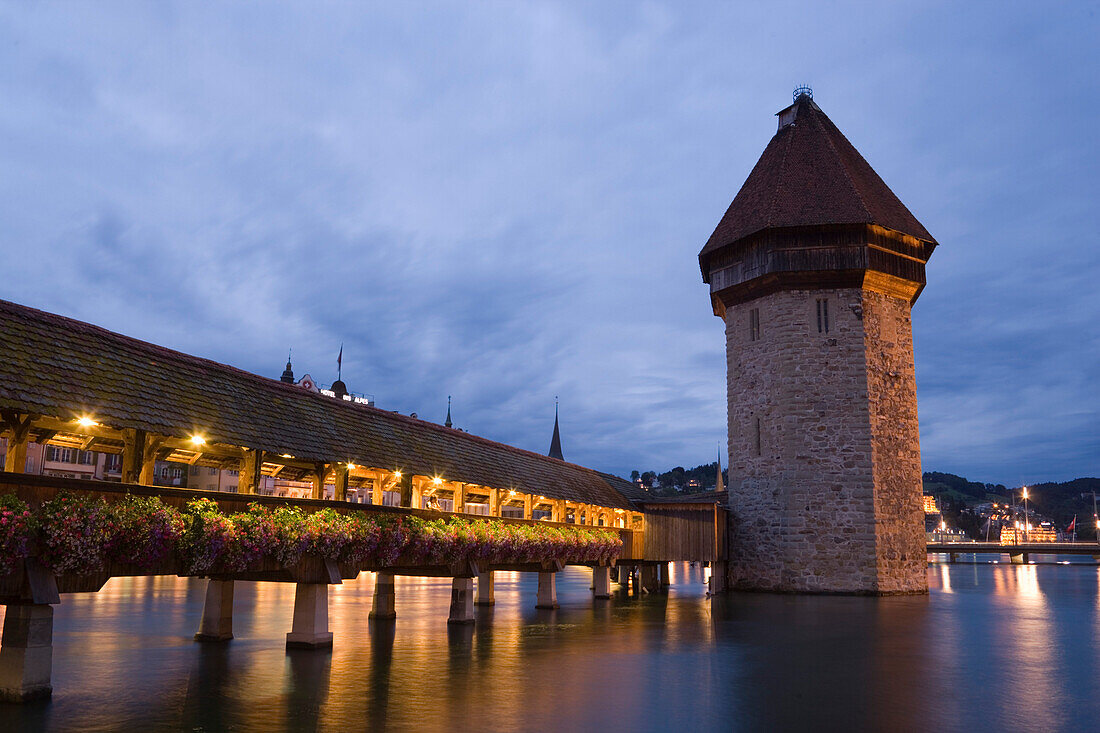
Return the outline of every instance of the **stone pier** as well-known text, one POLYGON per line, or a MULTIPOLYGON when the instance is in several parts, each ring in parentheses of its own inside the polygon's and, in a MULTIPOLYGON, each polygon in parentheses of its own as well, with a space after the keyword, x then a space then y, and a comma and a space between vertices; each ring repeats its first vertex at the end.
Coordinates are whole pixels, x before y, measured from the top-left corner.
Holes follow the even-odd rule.
POLYGON ((728 563, 725 561, 716 561, 711 564, 711 573, 708 581, 710 594, 725 593, 728 589, 728 563))
POLYGON ((477 594, 475 604, 479 606, 491 606, 495 604, 495 582, 493 570, 479 573, 477 584, 477 594))
POLYGON ((474 598, 473 579, 468 577, 455 577, 452 582, 452 589, 448 624, 471 624, 475 622, 474 611, 474 598))
POLYGON ((49 605, 41 604, 7 605, 0 647, 0 702, 26 702, 51 697, 52 642, 53 608, 49 605))
POLYGON ((559 608, 556 593, 556 573, 552 572, 540 572, 538 575, 538 587, 536 609, 555 609, 559 608))
POLYGON ((198 631, 194 637, 196 641, 213 642, 220 642, 229 640, 233 638, 232 627, 232 620, 234 589, 234 581, 208 580, 203 613, 198 631))
POLYGON ((368 619, 396 619, 395 603, 394 574, 379 571, 376 575, 372 609, 369 614, 368 619))
POLYGON ((286 641, 287 648, 307 648, 314 649, 332 646, 333 635, 328 629, 328 585, 321 583, 296 583, 292 631, 287 634, 286 641))

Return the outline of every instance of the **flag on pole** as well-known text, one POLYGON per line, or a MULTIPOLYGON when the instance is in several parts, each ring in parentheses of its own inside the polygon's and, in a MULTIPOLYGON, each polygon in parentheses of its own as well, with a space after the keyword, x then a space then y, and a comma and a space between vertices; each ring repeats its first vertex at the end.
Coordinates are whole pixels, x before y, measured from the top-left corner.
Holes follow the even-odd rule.
POLYGON ((1076 514, 1073 519, 1069 525, 1067 529, 1067 531, 1071 532, 1075 531, 1076 519, 1076 514))

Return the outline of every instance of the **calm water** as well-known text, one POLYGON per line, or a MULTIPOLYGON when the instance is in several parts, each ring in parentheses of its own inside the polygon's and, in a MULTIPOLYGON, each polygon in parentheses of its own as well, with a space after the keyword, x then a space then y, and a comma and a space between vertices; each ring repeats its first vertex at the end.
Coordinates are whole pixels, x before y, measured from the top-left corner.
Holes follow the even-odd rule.
POLYGON ((291 585, 237 583, 234 640, 221 646, 191 641, 200 614, 205 583, 174 578, 112 580, 99 594, 67 596, 56 610, 53 701, 32 707, 0 706, 0 730, 485 730, 835 730, 1096 730, 1100 720, 1100 569, 1091 565, 982 565, 930 566, 928 597, 882 599, 738 594, 706 600, 700 570, 677 565, 670 594, 593 602, 588 593, 589 573, 569 568, 559 583, 560 611, 535 611, 535 578, 499 573, 496 608, 480 610, 476 626, 448 629, 449 583, 432 579, 397 579, 398 620, 384 627, 368 623, 373 578, 369 575, 331 590, 329 611, 336 644, 331 653, 284 650, 294 596, 291 585))

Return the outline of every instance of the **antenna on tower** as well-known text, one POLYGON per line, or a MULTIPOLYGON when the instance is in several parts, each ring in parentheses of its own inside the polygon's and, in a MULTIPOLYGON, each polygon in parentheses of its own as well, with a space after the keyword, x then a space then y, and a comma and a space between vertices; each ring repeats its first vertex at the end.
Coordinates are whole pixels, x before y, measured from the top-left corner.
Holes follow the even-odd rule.
POLYGON ((811 99, 813 98, 813 90, 809 85, 803 84, 795 87, 793 94, 793 101, 797 101, 800 97, 805 96, 811 99))

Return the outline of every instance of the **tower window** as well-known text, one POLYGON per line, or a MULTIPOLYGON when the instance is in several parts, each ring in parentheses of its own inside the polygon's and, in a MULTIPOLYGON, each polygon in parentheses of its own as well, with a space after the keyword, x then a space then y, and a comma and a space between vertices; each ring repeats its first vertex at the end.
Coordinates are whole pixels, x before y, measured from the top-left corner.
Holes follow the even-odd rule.
POLYGON ((760 338, 760 317, 758 308, 752 308, 749 313, 750 317, 750 341, 758 341, 760 338))
POLYGON ((817 325, 817 329, 819 333, 829 333, 829 322, 828 299, 817 299, 816 303, 817 325))

